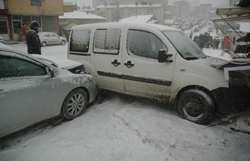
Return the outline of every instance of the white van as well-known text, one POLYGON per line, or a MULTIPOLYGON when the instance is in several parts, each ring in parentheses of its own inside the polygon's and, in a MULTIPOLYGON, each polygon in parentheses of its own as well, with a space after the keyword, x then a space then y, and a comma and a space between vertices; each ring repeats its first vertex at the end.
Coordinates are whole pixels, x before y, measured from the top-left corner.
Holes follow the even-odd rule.
POLYGON ((212 57, 207 57, 185 33, 177 29, 165 26, 152 24, 135 24, 113 23, 100 23, 98 24, 93 24, 74 26, 72 29, 69 40, 68 58, 83 63, 87 71, 92 74, 99 88, 136 96, 154 98, 167 101, 175 104, 177 109, 183 117, 193 122, 203 124, 207 123, 212 119, 216 112, 227 113, 238 112, 246 109, 250 107, 250 65, 248 61, 238 63, 245 66, 226 68, 225 66, 230 65, 234 62, 228 62, 212 57))

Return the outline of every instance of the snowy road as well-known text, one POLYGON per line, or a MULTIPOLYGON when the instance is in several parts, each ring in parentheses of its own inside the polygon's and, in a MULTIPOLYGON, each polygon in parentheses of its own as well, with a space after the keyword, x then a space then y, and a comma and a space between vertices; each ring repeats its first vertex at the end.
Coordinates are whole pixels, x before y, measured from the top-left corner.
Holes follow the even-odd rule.
MULTIPOLYGON (((165 107, 169 105, 167 105, 143 99, 110 93, 103 93, 104 98, 101 103, 92 104, 81 117, 68 122, 57 120, 48 123, 44 123, 1 140, 0 161, 87 161, 184 161, 250 161, 250 135, 239 132, 234 132, 230 128, 233 124, 227 124, 212 126, 204 126, 195 124, 180 118, 178 114, 173 110, 165 107), (59 121, 59 125, 55 124, 59 121)), ((42 55, 51 55, 62 58, 66 58, 66 52, 67 46, 51 46, 42 48, 42 55)), ((20 50, 27 51, 26 44, 11 45, 20 50)), ((250 113, 248 113, 248 118, 250 118, 250 113)))

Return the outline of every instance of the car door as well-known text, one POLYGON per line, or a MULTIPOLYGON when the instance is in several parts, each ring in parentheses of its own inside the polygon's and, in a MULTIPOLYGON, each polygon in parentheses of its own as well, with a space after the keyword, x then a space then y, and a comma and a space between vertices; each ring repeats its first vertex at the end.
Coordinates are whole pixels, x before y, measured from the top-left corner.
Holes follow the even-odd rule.
POLYGON ((1 133, 11 131, 36 122, 55 115, 57 109, 61 106, 56 98, 59 94, 57 79, 55 78, 51 78, 47 75, 46 68, 41 64, 26 57, 24 58, 17 55, 13 53, 9 57, 10 52, 5 53, 1 51, 0 56, 0 112, 0 129, 1 133))
POLYGON ((126 29, 127 33, 126 38, 126 48, 123 55, 123 70, 125 90, 129 93, 141 96, 152 97, 156 97, 160 98, 169 99, 171 95, 171 86, 173 81, 175 61, 174 60, 176 54, 175 50, 171 47, 170 43, 162 33, 156 29, 141 26, 137 28, 135 27, 132 28, 128 27, 126 29), (158 56, 159 50, 169 51, 173 56, 169 57, 168 59, 173 61, 158 63, 158 56))
POLYGON ((48 45, 52 45, 53 43, 53 39, 51 34, 49 33, 45 33, 44 35, 45 41, 46 41, 48 45))
POLYGON ((122 76, 122 54, 120 48, 121 44, 121 38, 122 30, 119 28, 114 28, 110 27, 108 28, 96 28, 94 33, 93 48, 93 52, 91 56, 91 62, 93 65, 95 69, 94 75, 97 85, 102 88, 117 91, 124 91, 124 88, 122 76))
POLYGON ((53 44, 61 44, 61 39, 60 38, 57 34, 53 33, 52 32, 51 36, 52 34, 53 44))

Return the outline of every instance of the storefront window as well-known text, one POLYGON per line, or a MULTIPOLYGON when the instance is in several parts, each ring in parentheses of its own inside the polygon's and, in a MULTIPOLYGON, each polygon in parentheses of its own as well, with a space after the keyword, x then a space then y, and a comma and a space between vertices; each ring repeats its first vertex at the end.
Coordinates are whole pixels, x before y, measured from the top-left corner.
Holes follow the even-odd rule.
POLYGON ((22 16, 22 20, 23 26, 25 24, 29 26, 30 28, 31 20, 31 16, 22 16))
POLYGON ((8 34, 7 23, 5 19, 0 19, 0 34, 8 34))
POLYGON ((21 22, 19 21, 13 21, 13 25, 14 31, 15 34, 19 34, 19 33, 21 30, 21 22))
POLYGON ((40 21, 40 17, 38 16, 32 16, 32 21, 36 21, 40 24, 41 24, 40 21))
POLYGON ((21 17, 19 16, 12 16, 12 20, 21 20, 21 17))

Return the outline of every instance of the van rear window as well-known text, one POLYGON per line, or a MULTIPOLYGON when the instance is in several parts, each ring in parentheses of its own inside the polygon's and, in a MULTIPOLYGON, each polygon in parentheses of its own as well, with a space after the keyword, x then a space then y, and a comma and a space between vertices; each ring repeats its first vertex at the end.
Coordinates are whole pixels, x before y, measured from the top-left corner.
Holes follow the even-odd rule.
POLYGON ((88 52, 89 48, 90 35, 91 31, 89 30, 73 30, 71 34, 70 45, 70 51, 77 52, 88 52))

